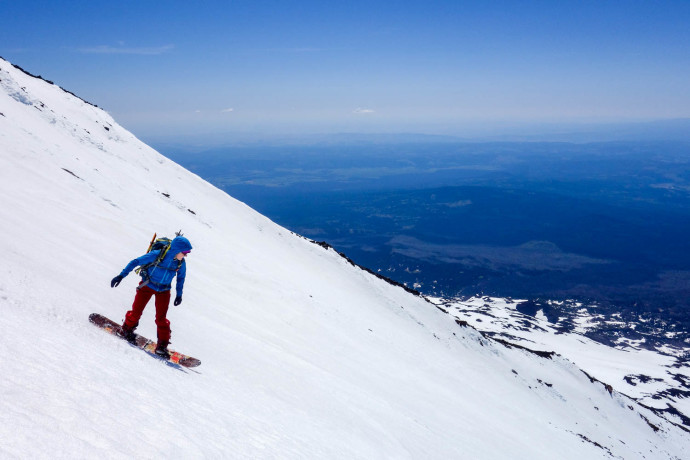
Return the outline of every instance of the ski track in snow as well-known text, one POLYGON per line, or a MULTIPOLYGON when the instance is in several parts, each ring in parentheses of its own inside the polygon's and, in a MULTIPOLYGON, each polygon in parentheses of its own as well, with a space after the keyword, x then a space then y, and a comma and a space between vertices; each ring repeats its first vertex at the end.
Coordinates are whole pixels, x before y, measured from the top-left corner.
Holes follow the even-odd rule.
MULTIPOLYGON (((601 384, 592 382, 575 366, 564 358, 543 359, 521 350, 508 349, 462 326, 430 304, 361 270, 335 254, 285 230, 142 144, 101 110, 0 60, 0 183, 3 199, 0 215, 4 257, 0 277, 0 458, 341 458, 345 459, 554 458, 688 458, 689 434, 601 384), (113 290, 108 283, 128 261, 144 252, 153 231, 169 236, 181 227, 193 244, 182 306, 169 308, 173 334, 171 347, 202 360, 197 372, 169 367, 88 323, 88 315, 96 311, 118 322, 131 304, 136 284, 134 273, 113 290)), ((154 339, 153 305, 148 306, 137 332, 154 339)))

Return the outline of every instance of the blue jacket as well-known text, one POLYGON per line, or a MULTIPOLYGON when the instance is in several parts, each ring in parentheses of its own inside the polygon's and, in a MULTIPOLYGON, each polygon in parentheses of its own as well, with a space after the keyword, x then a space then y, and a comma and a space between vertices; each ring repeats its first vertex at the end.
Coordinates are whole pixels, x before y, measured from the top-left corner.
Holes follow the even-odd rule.
MULTIPOLYGON (((186 273, 186 264, 183 258, 181 265, 175 260, 175 256, 179 253, 185 251, 191 251, 192 246, 188 239, 180 236, 173 239, 170 247, 167 253, 163 259, 158 265, 149 267, 147 271, 149 281, 146 285, 152 289, 159 292, 170 290, 172 285, 173 278, 177 277, 176 286, 177 297, 182 295, 186 273)), ((124 268, 120 274, 124 279, 134 268, 154 262, 160 253, 160 249, 143 255, 133 260, 124 268)))

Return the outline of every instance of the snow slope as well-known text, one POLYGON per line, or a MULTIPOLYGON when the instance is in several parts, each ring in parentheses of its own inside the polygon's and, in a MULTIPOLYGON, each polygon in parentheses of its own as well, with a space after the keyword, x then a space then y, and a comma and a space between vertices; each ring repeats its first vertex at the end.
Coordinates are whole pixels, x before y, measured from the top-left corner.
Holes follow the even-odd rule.
POLYGON ((584 309, 575 316, 577 327, 570 332, 564 332, 561 324, 551 323, 540 309, 534 317, 517 311, 518 300, 486 297, 471 297, 466 299, 445 300, 433 299, 435 303, 460 320, 465 321, 488 337, 496 338, 536 351, 554 351, 568 359, 594 377, 648 407, 654 408, 667 419, 677 423, 684 423, 687 429, 690 416, 690 401, 687 397, 690 387, 690 366, 688 362, 690 348, 664 347, 660 350, 648 350, 629 340, 622 340, 614 347, 599 343, 583 335, 589 329, 599 325, 600 318, 589 316, 584 309))
MULTIPOLYGON (((0 237, 3 242, 0 287, 0 458, 434 458, 689 458, 689 433, 589 378, 564 358, 546 359, 487 340, 428 303, 349 264, 340 256, 289 232, 144 145, 101 110, 0 60, 0 237), (173 369, 87 323, 88 314, 95 311, 120 321, 132 300, 136 283, 133 273, 115 290, 108 283, 130 259, 142 254, 153 232, 169 235, 181 228, 192 243, 183 303, 169 311, 173 332, 171 347, 203 360, 197 372, 173 369)), ((152 305, 145 313, 138 332, 155 338, 152 305)))

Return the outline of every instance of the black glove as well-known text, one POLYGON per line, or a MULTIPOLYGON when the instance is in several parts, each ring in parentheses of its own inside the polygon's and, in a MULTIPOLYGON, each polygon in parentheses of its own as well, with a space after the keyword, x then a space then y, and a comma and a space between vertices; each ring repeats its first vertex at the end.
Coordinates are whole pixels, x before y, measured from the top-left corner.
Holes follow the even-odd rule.
POLYGON ((113 288, 118 286, 122 280, 123 278, 123 276, 119 275, 112 279, 111 283, 111 287, 113 288))
POLYGON ((182 302, 182 296, 177 296, 174 301, 174 305, 177 306, 181 304, 182 302))

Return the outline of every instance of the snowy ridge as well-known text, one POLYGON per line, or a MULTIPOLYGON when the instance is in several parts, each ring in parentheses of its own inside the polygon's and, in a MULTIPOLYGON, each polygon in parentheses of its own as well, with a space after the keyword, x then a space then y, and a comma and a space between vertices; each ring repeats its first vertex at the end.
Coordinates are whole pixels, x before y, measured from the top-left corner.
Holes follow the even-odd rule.
MULTIPOLYGON (((688 458, 690 438, 685 430, 588 377, 564 357, 545 359, 519 349, 509 349, 456 322, 431 304, 348 263, 331 249, 325 249, 289 232, 155 152, 118 125, 105 112, 0 60, 0 168, 3 203, 0 214, 4 258, 0 271, 0 457, 5 458, 386 458, 670 458, 688 458), (129 260, 143 252, 153 232, 170 235, 181 227, 193 244, 182 306, 169 309, 173 333, 171 347, 203 360, 198 374, 170 368, 87 323, 90 312, 99 312, 119 322, 131 303, 136 282, 132 274, 115 290, 108 283, 129 260)), ((152 306, 148 306, 138 332, 155 338, 152 306)))
POLYGON ((530 315, 518 311, 518 306, 525 301, 488 297, 472 297, 464 299, 447 300, 436 298, 431 300, 459 320, 464 321, 487 336, 538 351, 555 352, 570 360, 589 374, 645 405, 655 409, 666 418, 690 428, 690 366, 688 362, 690 347, 662 346, 652 349, 642 348, 645 339, 633 340, 623 337, 617 338, 615 346, 609 346, 586 336, 587 333, 612 324, 599 315, 590 313, 578 303, 571 304, 570 309, 573 313, 568 316, 549 319, 541 309, 530 315))

